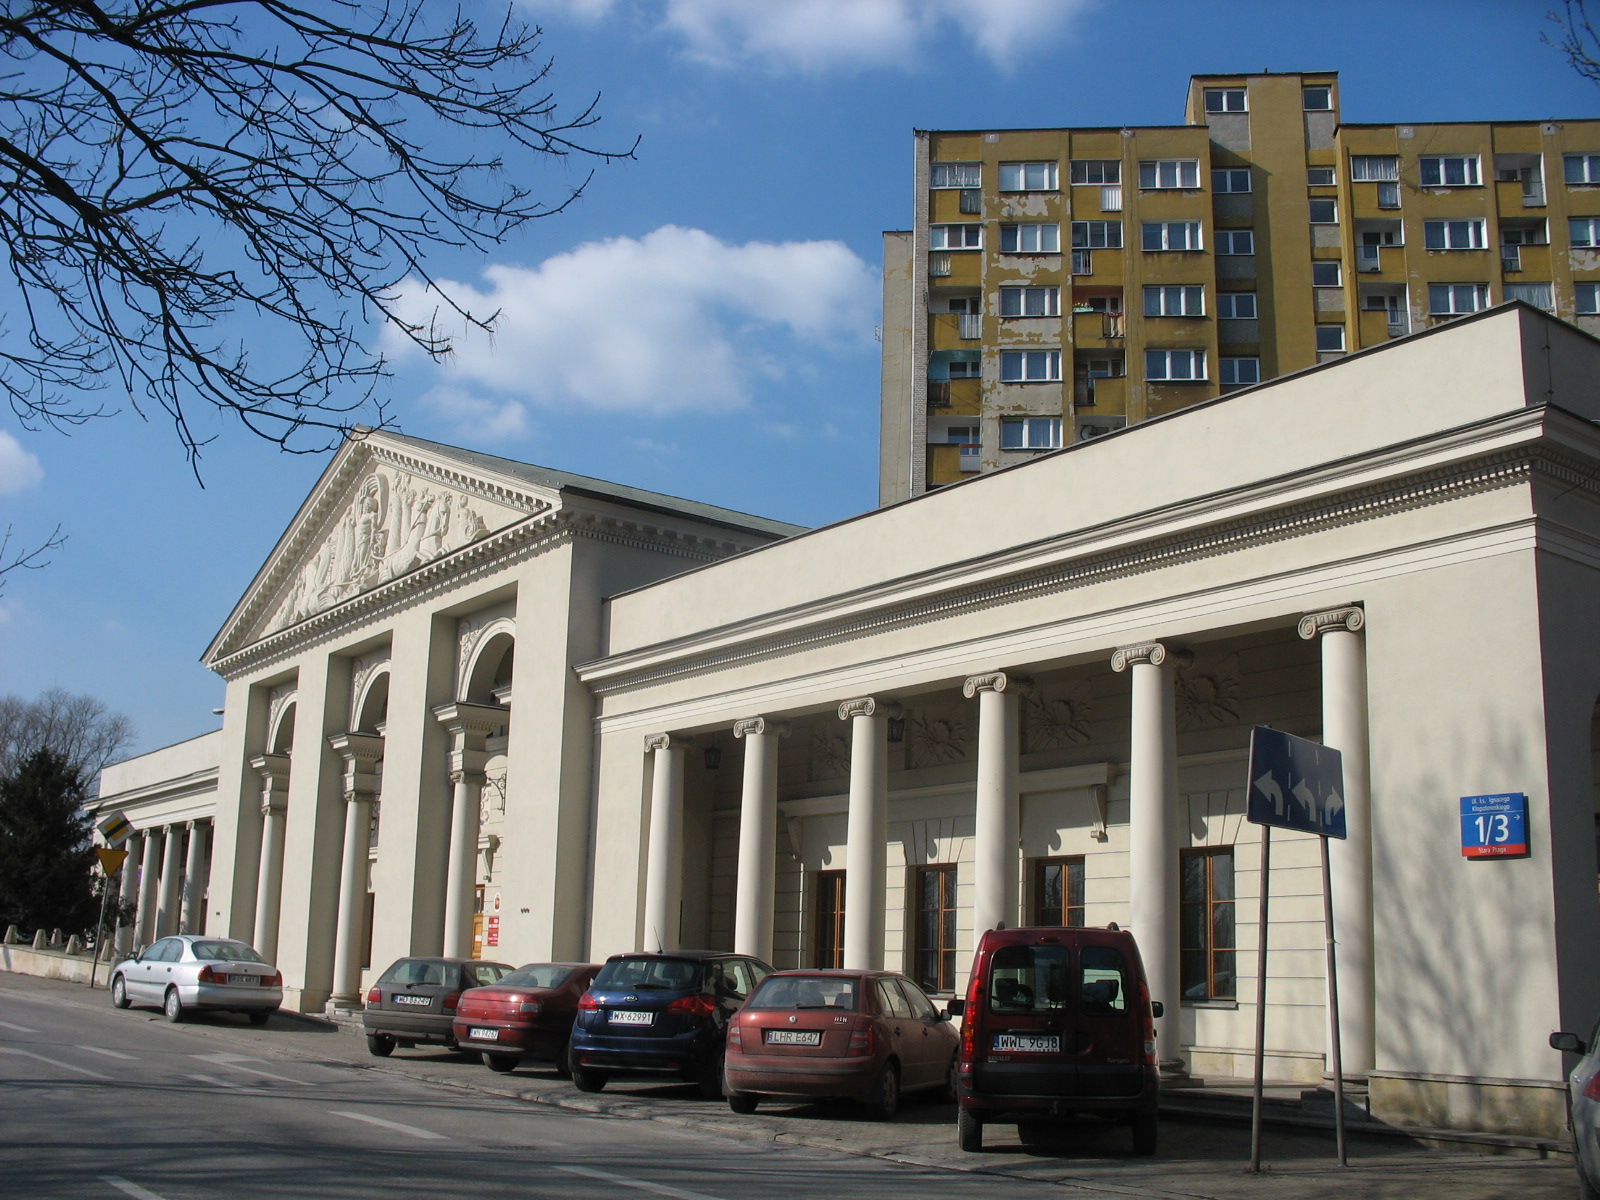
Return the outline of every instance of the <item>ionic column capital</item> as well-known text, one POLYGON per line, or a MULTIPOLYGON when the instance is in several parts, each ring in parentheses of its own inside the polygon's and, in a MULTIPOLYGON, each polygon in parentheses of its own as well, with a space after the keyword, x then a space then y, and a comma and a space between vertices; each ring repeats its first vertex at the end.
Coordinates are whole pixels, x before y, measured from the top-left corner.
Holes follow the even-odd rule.
POLYGON ((694 739, 690 736, 663 732, 647 735, 644 740, 644 747, 647 752, 652 752, 661 750, 688 749, 695 745, 694 739))
POLYGON ((965 697, 972 700, 979 692, 990 691, 997 693, 1013 692, 1024 693, 1032 688, 1032 679, 1025 675, 1013 672, 998 671, 969 677, 964 681, 962 690, 965 697))
POLYGON ((487 780, 483 771, 470 765, 453 766, 449 773, 449 780, 453 786, 459 786, 464 783, 477 788, 481 788, 487 780))
POLYGON ((788 721, 762 716, 738 719, 733 726, 733 734, 736 739, 758 735, 769 735, 781 737, 790 735, 790 727, 788 721))
POLYGON ((1365 625, 1364 609, 1359 606, 1348 606, 1309 614, 1302 617, 1298 624, 1299 637, 1306 640, 1315 640, 1319 635, 1330 632, 1359 632, 1365 625))
POLYGON ((264 817, 276 813, 280 814, 286 810, 290 765, 289 755, 281 754, 265 754, 251 757, 248 764, 261 775, 262 782, 260 812, 264 817))
POLYGON ((1171 658, 1175 665, 1185 665, 1193 660, 1190 651, 1174 648, 1160 642, 1147 642, 1117 647, 1112 655, 1111 664, 1113 671, 1121 673, 1131 666, 1142 665, 1161 666, 1171 658))
POLYGON ((849 720, 857 716, 874 717, 897 717, 901 715, 902 707, 897 701, 886 698, 869 696, 844 701, 839 706, 838 713, 840 720, 849 720))
POLYGON ((331 735, 328 739, 330 745, 340 756, 343 761, 342 796, 347 804, 376 800, 380 786, 380 779, 376 771, 376 764, 384 757, 385 739, 379 735, 352 733, 331 735))

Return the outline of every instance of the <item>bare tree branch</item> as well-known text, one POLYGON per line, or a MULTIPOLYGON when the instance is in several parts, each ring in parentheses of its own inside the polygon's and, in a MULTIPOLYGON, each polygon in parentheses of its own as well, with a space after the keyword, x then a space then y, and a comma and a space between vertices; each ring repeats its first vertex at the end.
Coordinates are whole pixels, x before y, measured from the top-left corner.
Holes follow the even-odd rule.
POLYGON ((50 560, 44 556, 65 544, 66 538, 58 524, 44 542, 30 549, 11 551, 10 546, 13 535, 13 529, 9 524, 0 538, 0 595, 4 594, 8 573, 17 570, 36 570, 47 566, 50 560))
POLYGON ((1556 36, 1541 35, 1544 42, 1563 54, 1569 65, 1581 76, 1600 86, 1600 35, 1587 10, 1587 0, 1564 0, 1564 13, 1548 13, 1546 18, 1560 29, 1556 36))

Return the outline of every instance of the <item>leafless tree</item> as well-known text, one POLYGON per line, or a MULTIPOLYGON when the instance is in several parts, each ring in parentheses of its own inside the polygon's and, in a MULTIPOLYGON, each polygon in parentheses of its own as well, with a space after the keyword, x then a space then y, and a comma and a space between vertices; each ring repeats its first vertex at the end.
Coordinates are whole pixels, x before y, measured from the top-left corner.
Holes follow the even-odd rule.
POLYGON ((20 570, 36 570, 47 566, 49 561, 45 556, 65 543, 66 539, 58 525, 43 543, 28 549, 11 550, 13 529, 9 524, 0 536, 0 597, 4 594, 8 573, 20 570))
POLYGON ((74 695, 55 687, 31 701, 17 696, 0 696, 0 778, 9 778, 23 761, 45 749, 61 756, 84 789, 93 794, 100 771, 119 756, 132 741, 133 729, 127 717, 109 712, 102 701, 86 695, 74 695))
POLYGON ((1600 34, 1587 10, 1587 0, 1564 0, 1564 12, 1550 12, 1547 18, 1558 26, 1559 31, 1554 37, 1544 34, 1544 40, 1564 55, 1573 69, 1581 76, 1600 86, 1600 34))
MULTIPOLYGON (((432 286, 427 257, 442 248, 486 249, 536 218, 560 211, 582 191, 593 163, 632 155, 589 145, 595 105, 563 117, 550 90, 538 31, 504 13, 488 26, 437 0, 20 0, 0 6, 0 229, 10 270, 0 351, 0 388, 25 427, 71 427, 129 404, 140 413, 159 408, 172 421, 193 466, 213 431, 198 415, 211 406, 288 450, 323 450, 361 419, 383 425, 388 414, 378 388, 387 371, 367 336, 386 322, 434 357, 448 354, 451 340, 436 324, 408 322, 396 311, 396 286, 408 278, 432 286), (588 163, 547 190, 541 200, 532 181, 539 164, 588 163)), ((452 320, 488 328, 494 314, 467 313, 442 296, 452 320)))

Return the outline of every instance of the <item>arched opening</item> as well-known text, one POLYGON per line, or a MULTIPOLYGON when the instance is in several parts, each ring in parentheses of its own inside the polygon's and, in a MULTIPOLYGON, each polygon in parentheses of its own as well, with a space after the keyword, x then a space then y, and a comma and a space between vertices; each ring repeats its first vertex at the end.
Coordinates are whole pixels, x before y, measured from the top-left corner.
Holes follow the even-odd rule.
POLYGON ((292 700, 283 706, 268 742, 269 753, 287 755, 292 751, 297 703, 292 700))
POLYGON ((360 699, 357 709, 357 720, 353 732, 376 734, 381 733, 387 718, 387 703, 389 695, 390 672, 383 669, 368 684, 366 692, 360 699))
POLYGON ((509 628, 502 628, 484 639, 467 673, 461 699, 471 703, 487 705, 505 704, 508 699, 514 664, 514 632, 509 628))

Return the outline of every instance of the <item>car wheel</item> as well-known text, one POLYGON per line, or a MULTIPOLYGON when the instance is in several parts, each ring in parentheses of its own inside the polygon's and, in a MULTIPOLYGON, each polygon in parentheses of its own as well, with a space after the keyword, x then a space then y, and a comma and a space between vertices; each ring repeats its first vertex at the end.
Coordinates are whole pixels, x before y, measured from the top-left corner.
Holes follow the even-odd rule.
POLYGON ((899 1081, 898 1070, 894 1062, 886 1062, 870 1093, 864 1100, 864 1104, 871 1119, 885 1121, 893 1118, 898 1110, 899 1104, 899 1081))
POLYGON ((1133 1154, 1140 1156, 1150 1156, 1156 1153, 1158 1141, 1158 1114, 1154 1111, 1136 1113, 1133 1121, 1132 1130, 1133 1154))
POLYGON ((759 1102, 759 1098, 756 1094, 730 1092, 727 1096, 728 1106, 733 1113, 741 1115, 748 1115, 756 1112, 759 1102))
POLYGON ((373 1056, 382 1057, 389 1057, 396 1048, 397 1042, 393 1036, 379 1033, 368 1033, 366 1038, 369 1051, 373 1056))
POLYGON ((178 1023, 185 1019, 186 1014, 178 989, 174 987, 168 989, 165 997, 163 1009, 166 1020, 172 1023, 178 1023))
POLYGON ((569 1056, 569 1045, 564 1041, 557 1050, 554 1065, 554 1071, 557 1078, 569 1080, 572 1076, 572 1068, 569 1056))
POLYGON ((271 1015, 271 1011, 252 1011, 247 1014, 250 1024, 258 1027, 266 1025, 271 1015))
POLYGON ((983 1149, 983 1136, 982 1123, 975 1114, 968 1110, 960 1110, 957 1119, 957 1135, 959 1148, 964 1152, 977 1153, 983 1149))
POLYGON ((119 1009, 127 1009, 131 1003, 127 995, 124 977, 119 974, 113 978, 110 990, 110 996, 113 1006, 119 1009))
POLYGON ((719 1054, 705 1066, 697 1080, 697 1085, 700 1097, 707 1100, 721 1100, 725 1094, 723 1079, 723 1059, 719 1054))
POLYGON ((932 1093, 933 1097, 940 1103, 957 1103, 959 1098, 958 1077, 958 1065, 957 1060, 953 1055, 943 1086, 932 1093))
POLYGON ((573 1084, 579 1091, 589 1093, 597 1093, 603 1090, 606 1085, 608 1077, 605 1073, 575 1066, 571 1070, 571 1076, 573 1084))
POLYGON ((483 1063, 492 1071, 498 1073, 512 1073, 520 1063, 518 1057, 513 1055, 495 1054, 484 1052, 482 1056, 483 1063))

